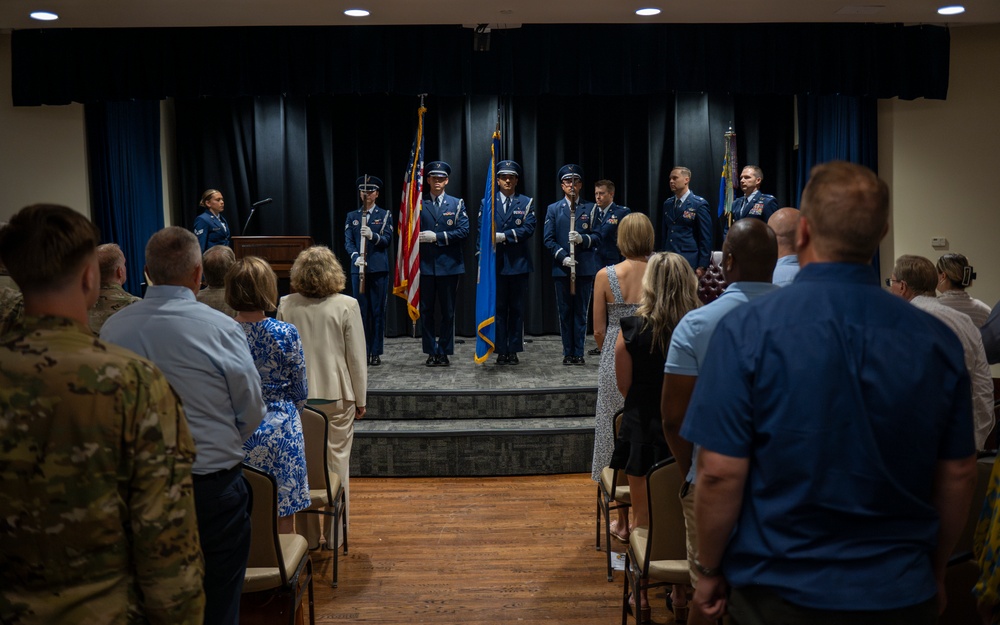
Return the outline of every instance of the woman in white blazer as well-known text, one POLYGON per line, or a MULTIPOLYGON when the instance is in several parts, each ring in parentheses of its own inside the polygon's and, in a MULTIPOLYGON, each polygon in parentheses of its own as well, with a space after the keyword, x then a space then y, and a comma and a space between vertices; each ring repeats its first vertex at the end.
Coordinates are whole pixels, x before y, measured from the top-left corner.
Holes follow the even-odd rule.
MULTIPOLYGON (((357 300, 341 293, 346 285, 345 273, 335 255, 326 246, 315 246, 300 252, 291 269, 291 286, 295 293, 281 298, 276 318, 293 324, 298 328, 303 347, 309 388, 309 405, 322 411, 329 417, 330 429, 328 452, 331 467, 341 478, 349 508, 349 467, 353 438, 353 420, 365 415, 367 380, 366 346, 363 322, 357 300)), ((317 515, 300 515, 299 525, 313 550, 319 546, 319 527, 317 515)), ((332 517, 324 516, 324 534, 327 548, 334 549, 340 545, 333 545, 332 517)))

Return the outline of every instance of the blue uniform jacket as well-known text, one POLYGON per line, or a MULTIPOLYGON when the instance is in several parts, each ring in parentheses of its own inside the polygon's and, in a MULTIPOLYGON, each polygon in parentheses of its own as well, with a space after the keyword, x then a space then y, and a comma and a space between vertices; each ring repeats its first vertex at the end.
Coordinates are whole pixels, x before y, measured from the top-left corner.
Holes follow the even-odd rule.
POLYGON ((772 195, 760 193, 759 191, 752 194, 749 199, 746 196, 738 198, 733 202, 732 211, 732 217, 734 222, 740 219, 751 217, 763 220, 766 223, 772 214, 778 210, 778 204, 776 198, 772 195))
MULTIPOLYGON (((570 255, 568 236, 570 228, 569 204, 565 198, 548 206, 544 226, 544 244, 554 258, 552 273, 553 277, 569 277, 570 269, 562 265, 563 260, 570 255)), ((595 276, 599 268, 597 251, 601 243, 600 234, 591 227, 591 212, 595 204, 583 201, 576 206, 576 230, 582 237, 583 241, 575 246, 576 272, 577 276, 595 276)))
POLYGON ((713 235, 713 224, 708 202, 700 196, 690 193, 681 206, 674 196, 663 203, 663 243, 665 251, 677 253, 686 258, 693 269, 710 267, 713 235))
POLYGON ((230 235, 230 230, 226 219, 220 214, 217 218, 210 210, 206 210, 195 218, 193 228, 194 234, 197 236, 202 252, 216 245, 229 245, 230 235))
POLYGON ((630 209, 624 206, 619 206, 613 202, 609 205, 603 220, 601 216, 601 210, 595 203, 592 218, 593 228, 600 233, 600 244, 598 249, 599 267, 604 267, 621 262, 622 258, 620 251, 617 245, 617 231, 620 220, 630 213, 630 209))
POLYGON ((430 230, 437 233, 436 243, 420 243, 420 274, 441 276, 465 274, 464 266, 463 243, 469 233, 469 221, 463 200, 443 193, 442 197, 442 206, 438 210, 429 196, 423 202, 420 217, 420 231, 430 230))
MULTIPOLYGON (((528 241, 533 234, 536 226, 536 219, 532 198, 518 194, 511 195, 509 210, 504 212, 502 194, 498 194, 496 209, 496 232, 502 232, 506 237, 506 242, 496 244, 497 272, 502 275, 518 275, 532 272, 533 268, 528 241)), ((481 232, 483 208, 481 203, 479 218, 479 226, 481 232)))
MULTIPOLYGON (((368 224, 373 234, 372 239, 366 241, 366 249, 367 271, 370 273, 389 272, 388 248, 392 240, 393 228, 391 213, 380 207, 375 206, 369 211, 368 224)), ((348 213, 345 226, 345 247, 350 255, 352 263, 351 274, 358 274, 360 269, 357 265, 352 264, 360 253, 362 211, 359 209, 348 213)))

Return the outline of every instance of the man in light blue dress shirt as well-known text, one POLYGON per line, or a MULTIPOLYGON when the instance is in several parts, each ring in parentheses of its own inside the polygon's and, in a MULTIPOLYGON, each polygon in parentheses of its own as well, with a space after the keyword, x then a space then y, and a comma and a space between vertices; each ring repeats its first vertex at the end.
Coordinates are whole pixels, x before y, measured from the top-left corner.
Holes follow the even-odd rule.
POLYGON ((774 232, 777 239, 778 249, 778 260, 774 270, 773 283, 779 286, 785 286, 791 284, 799 270, 798 258, 795 245, 795 235, 799 220, 799 210, 791 207, 784 207, 774 212, 766 223, 774 232))
POLYGON ((195 300, 202 276, 201 250, 196 235, 182 228, 169 226, 153 235, 145 248, 146 270, 152 282, 143 300, 120 311, 104 325, 100 338, 136 352, 159 366, 182 401, 198 452, 192 469, 201 546, 205 561, 205 623, 238 624, 239 606, 250 543, 249 494, 242 477, 243 443, 255 431, 265 415, 260 380, 243 331, 233 319, 195 300))

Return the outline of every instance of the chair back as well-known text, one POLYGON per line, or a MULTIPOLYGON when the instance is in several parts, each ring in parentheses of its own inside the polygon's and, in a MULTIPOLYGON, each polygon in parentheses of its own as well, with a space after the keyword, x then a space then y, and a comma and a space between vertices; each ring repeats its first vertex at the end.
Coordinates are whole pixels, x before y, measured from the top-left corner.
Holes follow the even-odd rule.
POLYGON ((680 468, 672 457, 655 464, 647 474, 647 490, 649 513, 649 524, 646 563, 661 560, 687 560, 686 539, 683 510, 680 501, 679 494, 683 479, 680 468))
MULTIPOLYGON (((628 480, 624 470, 615 469, 615 480, 610 495, 614 500, 615 496, 615 490, 620 486, 628 486, 628 480)), ((614 416, 614 438, 616 442, 617 440, 623 418, 624 409, 620 409, 614 416)))
POLYGON ((306 405, 301 412, 301 416, 307 471, 307 478, 311 489, 325 488, 327 492, 327 500, 332 506, 335 499, 335 493, 331 492, 331 481, 329 477, 330 472, 327 453, 329 432, 328 417, 321 412, 306 405))
POLYGON ((279 569, 282 585, 287 585, 288 579, 277 529, 278 507, 277 488, 275 478, 270 474, 244 463, 243 474, 248 483, 252 499, 251 522, 251 542, 247 568, 274 568, 279 569))

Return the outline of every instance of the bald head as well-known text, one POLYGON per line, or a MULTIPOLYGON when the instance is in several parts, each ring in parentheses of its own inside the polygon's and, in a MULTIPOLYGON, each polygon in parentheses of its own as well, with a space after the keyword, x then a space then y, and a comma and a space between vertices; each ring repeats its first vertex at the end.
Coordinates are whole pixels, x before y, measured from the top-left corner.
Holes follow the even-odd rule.
POLYGON ((801 198, 801 223, 797 234, 796 247, 802 267, 811 262, 842 262, 869 263, 888 229, 888 208, 889 194, 887 185, 869 168, 840 160, 814 166, 801 198))
POLYGON ((771 283, 778 252, 777 242, 774 232, 762 221, 755 219, 743 219, 734 223, 730 228, 722 249, 723 258, 722 266, 727 282, 749 281, 771 283))
POLYGON ((791 207, 784 207, 775 212, 767 221, 767 225, 773 230, 777 240, 779 258, 796 254, 795 241, 796 231, 798 227, 800 213, 798 209, 791 207))

